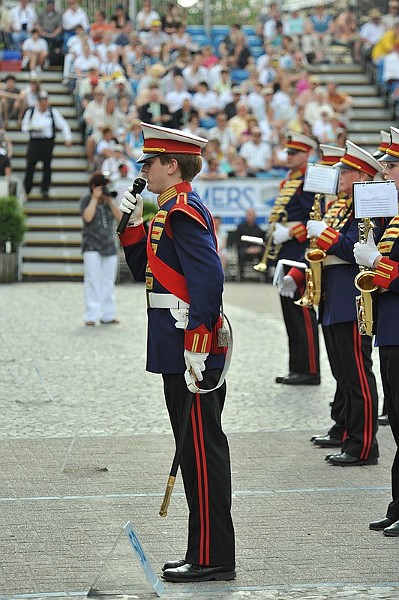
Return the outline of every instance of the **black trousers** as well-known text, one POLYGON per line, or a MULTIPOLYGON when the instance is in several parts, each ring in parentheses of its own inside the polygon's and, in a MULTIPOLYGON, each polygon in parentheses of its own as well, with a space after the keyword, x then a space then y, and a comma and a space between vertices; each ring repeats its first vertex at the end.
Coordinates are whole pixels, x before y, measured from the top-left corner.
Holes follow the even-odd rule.
MULTIPOLYGON (((181 463, 181 471, 189 510, 188 545, 185 560, 190 563, 205 566, 235 566, 235 553, 234 530, 231 515, 231 474, 229 450, 227 439, 222 429, 221 416, 225 399, 226 388, 225 383, 213 393, 202 395, 196 393, 191 412, 191 419, 185 438, 181 463)), ((177 441, 188 393, 183 374, 171 375, 163 374, 164 392, 174 436, 177 441)), ((217 384, 221 371, 217 370, 204 371, 204 380, 201 387, 210 389, 217 384)))
POLYGON ((332 374, 336 382, 336 389, 331 408, 331 419, 335 422, 328 432, 331 437, 343 440, 345 432, 345 409, 349 396, 349 390, 345 380, 344 375, 340 367, 340 360, 337 359, 337 355, 335 351, 335 339, 330 327, 322 327, 322 329, 327 353, 332 374))
POLYGON ((54 145, 54 139, 44 138, 31 138, 28 145, 27 160, 26 175, 25 173, 24 185, 26 193, 30 193, 32 187, 35 168, 38 162, 43 162, 43 172, 41 188, 43 192, 47 192, 51 184, 51 163, 54 145))
POLYGON ((291 298, 280 296, 282 311, 288 337, 289 351, 289 373, 317 375, 320 373, 319 354, 319 344, 317 318, 313 308, 307 308, 296 305, 291 298))
POLYGON ((386 407, 392 432, 397 448, 391 470, 392 500, 388 507, 386 516, 394 521, 399 520, 399 346, 385 346, 379 348, 380 362, 380 369, 386 407))
POLYGON ((377 458, 379 454, 376 436, 378 425, 378 398, 375 378, 372 368, 372 338, 368 336, 360 336, 357 322, 347 322, 334 324, 324 327, 325 334, 328 339, 328 354, 332 371, 346 398, 345 408, 343 414, 337 409, 337 417, 340 422, 340 428, 345 428, 342 450, 353 456, 363 459, 370 459, 377 458))

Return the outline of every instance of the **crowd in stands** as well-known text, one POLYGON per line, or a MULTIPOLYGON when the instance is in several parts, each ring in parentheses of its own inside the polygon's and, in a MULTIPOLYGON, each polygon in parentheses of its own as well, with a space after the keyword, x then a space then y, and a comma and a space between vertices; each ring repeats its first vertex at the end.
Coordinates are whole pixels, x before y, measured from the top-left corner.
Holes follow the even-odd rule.
POLYGON ((162 16, 152 7, 151 0, 143 0, 134 22, 130 21, 125 4, 117 4, 110 18, 99 8, 91 20, 76 0, 67 0, 67 9, 58 13, 52 0, 48 0, 40 12, 27 0, 20 0, 9 10, 0 5, 1 34, 5 46, 22 52, 22 68, 30 72, 30 83, 21 91, 12 75, 4 78, 0 90, 0 96, 3 131, 12 117, 20 122, 26 108, 34 106, 41 87, 39 74, 51 64, 63 65, 63 84, 73 92, 80 117, 90 170, 102 169, 105 161, 112 178, 118 178, 121 164, 133 176, 137 170, 136 160, 141 148, 140 121, 181 129, 210 139, 204 153, 203 169, 199 177, 205 179, 223 179, 229 177, 260 177, 283 174, 285 165, 284 135, 289 129, 314 136, 321 143, 344 146, 347 128, 351 118, 352 98, 338 88, 332 77, 324 86, 312 70, 313 65, 328 64, 331 44, 349 47, 354 62, 372 61, 392 94, 398 93, 399 74, 399 0, 389 0, 389 13, 383 16, 378 9, 373 9, 360 20, 351 4, 338 14, 320 4, 308 15, 299 9, 283 15, 277 3, 271 2, 260 15, 256 26, 252 28, 236 24, 220 29, 220 34, 199 39, 185 22, 185 16, 177 5, 170 3, 162 16))

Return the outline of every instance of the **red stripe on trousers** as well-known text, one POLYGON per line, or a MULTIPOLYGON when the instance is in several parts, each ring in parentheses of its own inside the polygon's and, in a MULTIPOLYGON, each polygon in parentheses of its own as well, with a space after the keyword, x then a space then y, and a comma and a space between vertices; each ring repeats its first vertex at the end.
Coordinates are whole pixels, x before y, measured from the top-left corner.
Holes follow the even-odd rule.
POLYGON ((358 329, 358 324, 354 323, 353 328, 355 359, 357 364, 358 374, 364 400, 364 434, 363 449, 360 455, 360 459, 367 459, 371 446, 371 421, 370 417, 371 411, 371 394, 367 379, 365 372, 364 364, 361 345, 361 338, 358 329))
POLYGON ((309 309, 303 307, 302 310, 304 318, 305 325, 305 329, 308 342, 308 354, 309 370, 310 374, 317 374, 316 359, 316 354, 314 342, 314 336, 310 314, 309 309))
POLYGON ((210 527, 209 504, 209 487, 206 456, 203 429, 200 395, 196 393, 196 407, 197 411, 200 446, 202 460, 203 476, 203 495, 205 515, 205 555, 203 565, 208 565, 210 560, 210 527))
POLYGON ((193 405, 191 412, 191 417, 193 436, 193 440, 196 460, 197 474, 198 496, 199 513, 200 535, 199 560, 199 564, 203 564, 203 558, 204 550, 203 552, 204 538, 204 526, 203 503, 202 496, 203 492, 202 487, 202 483, 201 464, 197 430, 196 426, 195 415, 195 406, 193 405))

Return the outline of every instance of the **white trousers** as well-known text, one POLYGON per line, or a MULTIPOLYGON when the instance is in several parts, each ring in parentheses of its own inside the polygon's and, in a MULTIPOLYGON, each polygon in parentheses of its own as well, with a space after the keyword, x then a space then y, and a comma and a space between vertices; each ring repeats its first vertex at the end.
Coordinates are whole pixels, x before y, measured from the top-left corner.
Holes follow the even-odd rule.
POLYGON ((116 315, 115 297, 114 288, 117 270, 117 263, 118 259, 117 255, 105 256, 100 255, 98 251, 87 251, 83 253, 84 269, 84 285, 85 307, 84 321, 95 321, 99 319, 106 322, 113 320, 116 315))

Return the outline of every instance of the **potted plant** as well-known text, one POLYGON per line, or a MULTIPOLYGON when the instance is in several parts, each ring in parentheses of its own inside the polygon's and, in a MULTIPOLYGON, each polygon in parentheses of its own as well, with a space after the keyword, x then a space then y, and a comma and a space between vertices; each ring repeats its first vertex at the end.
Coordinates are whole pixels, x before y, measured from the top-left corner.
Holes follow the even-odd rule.
POLYGON ((5 282, 15 281, 17 277, 17 253, 19 245, 22 241, 26 230, 25 220, 25 216, 16 197, 14 196, 0 197, 0 281, 5 282))

